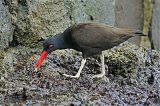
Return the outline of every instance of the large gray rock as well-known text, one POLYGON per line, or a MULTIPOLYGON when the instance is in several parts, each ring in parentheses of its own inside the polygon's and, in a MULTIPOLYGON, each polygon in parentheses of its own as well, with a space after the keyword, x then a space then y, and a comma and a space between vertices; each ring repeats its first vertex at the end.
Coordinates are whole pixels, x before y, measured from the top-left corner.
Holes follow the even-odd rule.
POLYGON ((160 51, 160 1, 159 0, 155 0, 155 2, 153 8, 152 24, 151 30, 152 34, 152 39, 153 45, 156 50, 160 51))
MULTIPOLYGON (((116 13, 115 17, 116 15, 115 19, 116 17, 116 26, 120 27, 124 27, 127 28, 125 27, 132 28, 142 30, 143 30, 143 0, 116 0, 115 15, 116 13)), ((140 42, 140 37, 135 37, 137 38, 132 38, 130 41, 135 44, 138 44, 139 46, 140 42)))
POLYGON ((23 43, 25 45, 33 46, 33 44, 42 38, 44 38, 47 36, 61 32, 70 25, 70 21, 68 13, 68 10, 66 10, 65 3, 63 0, 39 0, 41 1, 33 0, 22 0, 24 1, 19 1, 17 7, 17 17, 16 15, 17 20, 15 24, 16 26, 15 35, 19 43, 23 43))
POLYGON ((115 21, 115 14, 114 10, 115 4, 115 0, 75 0, 75 3, 74 7, 75 7, 73 11, 73 18, 76 23, 85 22, 97 22, 106 23, 112 25, 114 25, 115 21))
POLYGON ((3 4, 2 0, 0 2, 0 50, 1 50, 9 46, 9 42, 11 42, 13 38, 13 36, 12 38, 13 32, 12 27, 10 14, 7 7, 3 4))

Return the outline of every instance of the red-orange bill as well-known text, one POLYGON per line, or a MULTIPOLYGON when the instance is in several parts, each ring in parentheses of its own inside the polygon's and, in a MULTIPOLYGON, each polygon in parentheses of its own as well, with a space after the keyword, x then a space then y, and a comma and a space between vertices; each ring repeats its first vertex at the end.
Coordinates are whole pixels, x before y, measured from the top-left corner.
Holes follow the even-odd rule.
POLYGON ((40 66, 42 65, 43 60, 47 57, 48 53, 47 51, 43 51, 39 58, 34 67, 37 69, 41 67, 40 66))

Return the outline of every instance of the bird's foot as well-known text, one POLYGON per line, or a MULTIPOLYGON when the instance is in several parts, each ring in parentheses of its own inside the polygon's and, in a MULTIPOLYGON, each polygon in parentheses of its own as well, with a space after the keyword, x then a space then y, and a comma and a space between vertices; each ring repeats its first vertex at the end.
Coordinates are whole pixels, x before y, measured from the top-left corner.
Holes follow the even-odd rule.
POLYGON ((75 76, 64 74, 62 74, 66 77, 73 78, 79 78, 80 76, 76 74, 75 76))
POLYGON ((105 74, 98 74, 91 77, 93 79, 98 78, 102 78, 103 77, 106 82, 110 83, 109 78, 108 77, 104 77, 105 76, 105 74))
POLYGON ((92 78, 101 78, 105 76, 105 74, 101 74, 103 73, 99 74, 98 74, 91 77, 92 78))

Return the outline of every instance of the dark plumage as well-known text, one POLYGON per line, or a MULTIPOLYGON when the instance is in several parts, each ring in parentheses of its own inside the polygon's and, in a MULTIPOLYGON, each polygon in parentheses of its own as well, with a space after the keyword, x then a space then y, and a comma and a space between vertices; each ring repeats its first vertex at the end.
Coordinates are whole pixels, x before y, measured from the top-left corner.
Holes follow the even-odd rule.
MULTIPOLYGON (((44 49, 43 51, 46 51, 46 55, 45 52, 43 55, 47 56, 48 53, 50 53, 55 50, 60 49, 74 49, 78 51, 82 52, 84 60, 83 58, 81 65, 81 66, 76 76, 72 76, 64 74, 65 76, 72 77, 79 77, 81 71, 86 61, 86 58, 94 55, 101 54, 102 54, 101 58, 102 64, 102 73, 98 75, 94 76, 96 77, 100 77, 104 76, 105 72, 104 67, 104 57, 102 53, 102 51, 109 49, 120 44, 128 39, 137 35, 143 35, 142 32, 139 31, 134 29, 124 29, 111 26, 105 24, 97 23, 83 23, 79 24, 76 24, 66 29, 64 32, 51 37, 45 40, 43 45, 44 49)), ((41 64, 43 60, 41 58, 36 64, 35 68, 36 67, 40 67, 41 64)))

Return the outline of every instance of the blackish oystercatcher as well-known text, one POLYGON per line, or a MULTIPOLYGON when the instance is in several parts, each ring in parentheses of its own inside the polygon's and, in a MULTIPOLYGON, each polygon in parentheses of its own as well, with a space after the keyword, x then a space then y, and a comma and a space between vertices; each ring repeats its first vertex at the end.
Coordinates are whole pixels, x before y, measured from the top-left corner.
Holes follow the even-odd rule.
POLYGON ((141 31, 133 29, 127 29, 119 28, 115 27, 100 23, 79 23, 81 24, 76 24, 68 28, 62 33, 60 33, 45 40, 43 44, 43 51, 38 61, 36 62, 35 67, 36 71, 40 67, 43 61, 48 54, 58 49, 73 49, 82 52, 83 56, 83 58, 81 62, 81 65, 76 75, 75 76, 64 74, 63 75, 67 77, 75 78, 79 78, 81 72, 85 64, 87 58, 94 55, 101 54, 101 63, 102 70, 101 68, 101 73, 97 75, 94 75, 93 78, 99 78, 104 76, 106 72, 105 71, 104 58, 104 54, 101 52, 103 51, 111 48, 120 44, 128 39, 137 35, 141 36, 145 36, 144 35, 141 31))

